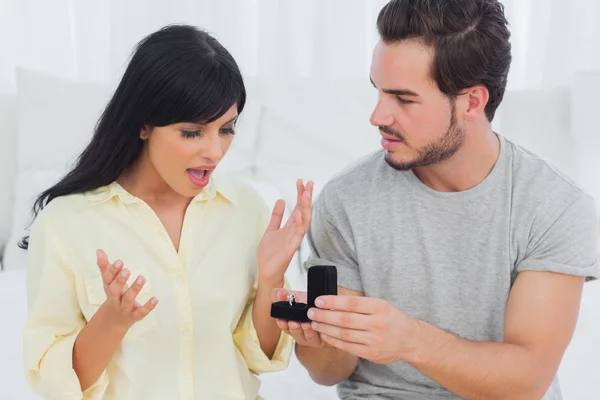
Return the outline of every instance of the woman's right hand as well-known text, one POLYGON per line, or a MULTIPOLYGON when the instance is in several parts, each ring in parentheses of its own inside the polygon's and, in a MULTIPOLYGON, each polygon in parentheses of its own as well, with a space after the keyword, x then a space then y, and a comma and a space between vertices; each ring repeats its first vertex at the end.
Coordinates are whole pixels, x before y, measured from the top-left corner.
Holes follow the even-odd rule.
MULTIPOLYGON (((331 346, 322 340, 319 333, 312 329, 310 322, 302 323, 277 319, 277 323, 278 327, 293 338, 298 345, 308 347, 318 348, 331 347, 331 346)), ((287 301, 288 291, 282 288, 277 290, 277 301, 287 301)), ((307 294, 304 292, 293 291, 296 297, 296 301, 302 303, 307 303, 307 294)))
POLYGON ((141 305, 135 300, 144 285, 146 279, 142 276, 138 276, 135 282, 129 287, 126 282, 130 274, 129 270, 123 268, 123 264, 119 259, 111 264, 106 254, 103 250, 97 250, 97 264, 100 270, 102 277, 105 291, 107 298, 102 307, 106 316, 116 327, 128 330, 132 325, 146 317, 155 307, 158 301, 155 297, 150 298, 144 305, 141 305))

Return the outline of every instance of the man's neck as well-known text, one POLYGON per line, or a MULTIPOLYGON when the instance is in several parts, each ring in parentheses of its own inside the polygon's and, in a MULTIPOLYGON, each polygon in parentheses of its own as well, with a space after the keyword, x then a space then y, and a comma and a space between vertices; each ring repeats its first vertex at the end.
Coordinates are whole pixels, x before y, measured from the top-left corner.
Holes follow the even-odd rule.
POLYGON ((456 192, 468 190, 476 186, 484 180, 492 170, 498 159, 500 151, 500 141, 489 125, 484 129, 466 133, 463 145, 454 156, 443 162, 433 165, 413 169, 414 174, 426 185, 434 190, 442 192, 456 192))

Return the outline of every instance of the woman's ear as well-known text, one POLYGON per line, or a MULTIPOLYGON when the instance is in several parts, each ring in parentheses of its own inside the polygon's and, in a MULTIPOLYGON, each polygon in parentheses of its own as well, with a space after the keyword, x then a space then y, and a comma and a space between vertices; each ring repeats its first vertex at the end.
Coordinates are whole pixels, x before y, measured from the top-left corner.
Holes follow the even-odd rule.
POLYGON ((141 130, 140 133, 140 139, 145 140, 147 140, 150 134, 151 130, 151 128, 146 125, 144 125, 141 130))

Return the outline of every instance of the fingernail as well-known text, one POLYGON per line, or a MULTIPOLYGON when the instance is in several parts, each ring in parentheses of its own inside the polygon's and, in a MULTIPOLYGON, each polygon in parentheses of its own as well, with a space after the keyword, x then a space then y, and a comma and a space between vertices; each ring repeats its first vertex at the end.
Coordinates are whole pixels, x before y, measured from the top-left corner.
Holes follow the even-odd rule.
POLYGON ((114 268, 117 269, 121 267, 122 265, 121 261, 117 260, 113 265, 114 268))
POLYGON ((315 330, 317 329, 318 325, 318 323, 313 321, 311 324, 312 329, 315 330))
POLYGON ((315 311, 311 309, 307 312, 307 316, 311 319, 313 319, 315 314, 315 311))
POLYGON ((157 299, 153 297, 150 302, 151 302, 152 305, 156 305, 158 301, 157 299))
POLYGON ((128 271, 127 270, 123 270, 122 272, 121 270, 120 276, 122 277, 126 277, 128 275, 128 271))
POLYGON ((140 285, 143 284, 144 280, 144 278, 140 276, 140 278, 139 276, 136 280, 136 284, 140 285))
POLYGON ((321 299, 316 299, 315 301, 315 305, 319 307, 322 307, 324 305, 324 301, 321 299))

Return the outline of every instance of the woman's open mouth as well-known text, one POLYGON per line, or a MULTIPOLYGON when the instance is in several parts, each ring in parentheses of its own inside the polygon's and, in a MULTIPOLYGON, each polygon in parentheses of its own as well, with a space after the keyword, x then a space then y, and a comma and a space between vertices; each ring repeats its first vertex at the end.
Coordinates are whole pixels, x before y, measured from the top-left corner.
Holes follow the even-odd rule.
POLYGON ((212 169, 198 168, 192 169, 187 169, 187 173, 194 186, 201 188, 205 187, 208 184, 210 176, 213 170, 212 169))

